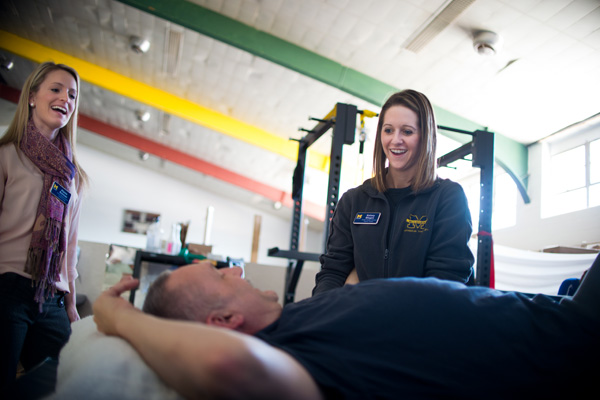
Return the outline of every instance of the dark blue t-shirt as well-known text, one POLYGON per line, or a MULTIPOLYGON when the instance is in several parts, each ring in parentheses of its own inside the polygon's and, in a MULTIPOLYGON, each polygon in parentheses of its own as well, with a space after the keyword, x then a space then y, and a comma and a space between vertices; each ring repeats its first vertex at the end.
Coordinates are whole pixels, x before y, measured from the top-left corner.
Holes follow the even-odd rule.
POLYGON ((511 398, 551 398, 583 390, 589 377, 596 378, 600 353, 600 323, 579 313, 576 307, 559 303, 545 296, 537 296, 533 299, 518 293, 508 293, 480 287, 467 287, 458 283, 429 278, 404 278, 400 279, 373 280, 332 290, 284 307, 281 318, 255 335, 292 355, 308 370, 328 398, 350 399, 511 398))

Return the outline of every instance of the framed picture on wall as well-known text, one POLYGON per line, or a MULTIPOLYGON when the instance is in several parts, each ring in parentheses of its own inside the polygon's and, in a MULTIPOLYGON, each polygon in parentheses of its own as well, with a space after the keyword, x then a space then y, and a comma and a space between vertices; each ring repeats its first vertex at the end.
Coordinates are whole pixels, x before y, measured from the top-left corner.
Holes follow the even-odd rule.
POLYGON ((153 213, 141 211, 131 210, 124 210, 122 229, 123 232, 141 234, 145 235, 149 226, 154 222, 160 217, 160 213, 153 213))

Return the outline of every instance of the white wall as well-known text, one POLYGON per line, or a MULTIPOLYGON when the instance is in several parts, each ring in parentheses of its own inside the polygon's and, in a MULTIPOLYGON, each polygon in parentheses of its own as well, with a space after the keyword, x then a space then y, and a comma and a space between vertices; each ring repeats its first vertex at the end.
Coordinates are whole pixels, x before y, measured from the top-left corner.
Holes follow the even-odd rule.
MULTIPOLYGON (((259 213, 262 217, 258 256, 257 263, 285 266, 288 260, 267 256, 267 249, 274 247, 289 250, 291 222, 254 209, 249 206, 226 199, 163 175, 111 156, 87 146, 78 144, 78 157, 81 164, 91 178, 91 185, 84 200, 80 221, 79 239, 85 241, 124 245, 145 248, 145 235, 121 232, 124 209, 128 209, 160 213, 165 228, 169 232, 171 223, 176 222, 191 221, 186 242, 203 243, 207 207, 214 206, 214 212, 211 240, 214 254, 239 258, 250 261, 254 220, 254 216, 259 213)), ((305 252, 319 252, 322 241, 322 234, 308 229, 305 252)))
MULTIPOLYGON (((112 243, 137 247, 145 247, 145 236, 121 232, 123 210, 128 209, 161 213, 167 231, 170 223, 191 220, 187 242, 203 243, 206 212, 208 206, 215 207, 212 235, 213 252, 224 256, 239 257, 250 260, 254 215, 259 214, 262 218, 258 257, 257 263, 285 266, 286 260, 267 256, 267 250, 273 246, 289 250, 290 221, 268 214, 244 204, 229 200, 133 164, 80 144, 78 148, 80 161, 90 176, 92 183, 88 194, 84 201, 80 225, 80 239, 93 242, 112 243)), ((529 150, 529 185, 528 190, 531 202, 526 204, 518 198, 517 226, 494 231, 494 243, 519 249, 536 251, 554 245, 574 246, 586 242, 600 242, 600 207, 545 219, 540 218, 541 196, 541 145, 532 145, 529 150)), ((320 252, 323 239, 322 233, 307 229, 306 252, 320 252)))
POLYGON ((567 246, 579 246, 583 243, 589 243, 600 242, 600 206, 549 218, 541 219, 542 167, 542 144, 536 144, 529 147, 529 176, 528 191, 531 201, 528 205, 519 196, 517 211, 517 226, 494 231, 494 243, 523 250, 538 250, 556 245, 567 246))

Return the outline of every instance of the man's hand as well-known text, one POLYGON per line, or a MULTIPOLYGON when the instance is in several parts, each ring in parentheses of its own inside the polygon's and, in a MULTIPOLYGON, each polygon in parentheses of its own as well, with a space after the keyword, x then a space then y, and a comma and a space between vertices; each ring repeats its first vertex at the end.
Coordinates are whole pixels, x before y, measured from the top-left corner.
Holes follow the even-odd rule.
POLYGON ((119 317, 128 313, 135 312, 140 312, 128 301, 121 297, 123 293, 137 287, 139 283, 139 279, 134 279, 130 276, 124 276, 121 281, 109 289, 103 292, 94 303, 93 308, 94 320, 99 331, 109 335, 118 335, 116 327, 119 317))

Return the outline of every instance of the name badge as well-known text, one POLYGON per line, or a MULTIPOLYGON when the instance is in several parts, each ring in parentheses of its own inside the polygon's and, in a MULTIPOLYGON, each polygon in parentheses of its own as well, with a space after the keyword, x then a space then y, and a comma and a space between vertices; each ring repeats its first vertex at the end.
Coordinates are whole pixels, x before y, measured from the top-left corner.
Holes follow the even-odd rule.
POLYGON ((71 196, 70 192, 63 187, 58 183, 56 181, 52 184, 51 188, 50 193, 56 197, 59 200, 66 205, 68 204, 71 196))
POLYGON ((362 224, 373 225, 377 224, 381 215, 381 213, 377 212, 360 212, 356 214, 356 215, 353 222, 355 224, 362 224))

